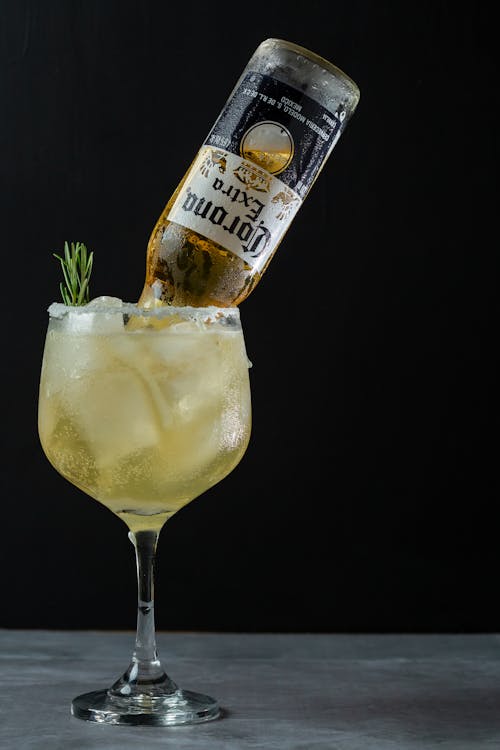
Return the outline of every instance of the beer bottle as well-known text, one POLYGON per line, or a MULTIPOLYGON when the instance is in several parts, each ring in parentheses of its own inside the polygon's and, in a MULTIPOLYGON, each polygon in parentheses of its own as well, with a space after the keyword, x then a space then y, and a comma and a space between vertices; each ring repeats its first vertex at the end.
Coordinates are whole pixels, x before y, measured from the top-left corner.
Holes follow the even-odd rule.
POLYGON ((145 308, 165 304, 203 306, 236 306, 246 299, 260 280, 281 241, 343 131, 359 100, 359 88, 349 77, 334 65, 311 51, 285 40, 270 38, 260 44, 248 62, 196 156, 159 217, 148 243, 145 284, 138 303, 145 308))

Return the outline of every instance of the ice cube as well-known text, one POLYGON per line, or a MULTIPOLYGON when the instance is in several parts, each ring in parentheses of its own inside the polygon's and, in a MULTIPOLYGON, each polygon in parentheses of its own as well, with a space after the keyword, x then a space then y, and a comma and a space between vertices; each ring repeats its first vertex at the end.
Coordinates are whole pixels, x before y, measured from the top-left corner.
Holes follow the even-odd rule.
POLYGON ((123 326, 123 315, 119 314, 121 309, 125 315, 125 303, 119 298, 107 296, 102 296, 94 299, 85 305, 79 306, 67 306, 61 303, 52 303, 48 309, 50 316, 52 327, 57 330, 66 330, 72 333, 97 331, 105 333, 110 330, 121 330, 123 326))
POLYGON ((94 299, 86 305, 69 309, 65 319, 67 328, 73 333, 81 333, 104 334, 120 331, 124 328, 123 316, 119 312, 123 306, 122 300, 116 297, 102 296, 94 299))
POLYGON ((111 468, 128 455, 149 449, 157 444, 160 438, 159 426, 154 402, 146 383, 138 374, 127 369, 101 372, 95 376, 67 382, 65 390, 65 396, 72 411, 83 437, 87 440, 95 456, 96 463, 99 468, 111 468))
POLYGON ((123 316, 119 312, 123 304, 120 299, 111 297, 98 297, 87 305, 70 307, 56 303, 50 306, 51 321, 46 340, 46 367, 50 369, 48 380, 52 392, 60 390, 67 379, 84 377, 91 371, 113 369, 113 352, 106 346, 106 342, 124 330, 123 316))
POLYGON ((122 308, 124 304, 120 298, 106 295, 102 295, 91 300, 85 307, 88 309, 90 308, 94 309, 109 308, 122 308))
POLYGON ((51 394, 64 389, 68 381, 82 379, 88 377, 90 373, 95 372, 112 370, 114 365, 113 354, 108 351, 105 345, 106 337, 92 336, 79 332, 74 336, 65 319, 64 323, 65 327, 62 331, 55 329, 48 331, 46 338, 43 362, 47 385, 51 394))

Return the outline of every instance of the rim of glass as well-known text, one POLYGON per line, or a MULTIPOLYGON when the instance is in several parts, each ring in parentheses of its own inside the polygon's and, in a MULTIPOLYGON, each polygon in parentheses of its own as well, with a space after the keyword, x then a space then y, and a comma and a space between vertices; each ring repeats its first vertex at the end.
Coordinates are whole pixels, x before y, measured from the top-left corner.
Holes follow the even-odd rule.
POLYGON ((96 302, 80 306, 69 306, 59 302, 54 302, 47 308, 50 318, 63 319, 71 314, 80 316, 89 315, 125 315, 131 317, 142 317, 159 319, 177 316, 201 322, 214 322, 221 319, 232 318, 240 319, 240 312, 238 307, 225 307, 209 306, 203 307, 166 305, 153 308, 145 308, 131 302, 124 302, 120 305, 112 305, 96 302))

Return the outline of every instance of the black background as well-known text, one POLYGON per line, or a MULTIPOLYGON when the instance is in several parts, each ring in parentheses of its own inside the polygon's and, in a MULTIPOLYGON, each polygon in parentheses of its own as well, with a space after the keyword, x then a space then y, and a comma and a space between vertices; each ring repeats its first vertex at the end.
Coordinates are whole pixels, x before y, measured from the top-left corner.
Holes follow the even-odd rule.
POLYGON ((36 420, 38 382, 49 303, 59 297, 60 270, 52 255, 67 240, 84 241, 96 256, 91 295, 111 294, 135 301, 143 288, 146 242, 159 214, 212 125, 248 58, 263 38, 279 36, 309 48, 343 68, 360 86, 362 101, 257 288, 240 307, 250 360, 254 421, 249 451, 230 476, 175 515, 160 534, 157 579, 157 629, 288 631, 497 631, 500 623, 496 608, 500 562, 497 477, 496 365, 497 327, 493 325, 497 129, 493 101, 498 81, 493 52, 493 21, 481 3, 360 1, 289 3, 170 3, 151 0, 0 0, 0 142, 2 278, 2 571, 4 582, 0 626, 31 628, 133 628, 135 624, 135 564, 123 522, 61 478, 48 463, 38 442, 36 420))

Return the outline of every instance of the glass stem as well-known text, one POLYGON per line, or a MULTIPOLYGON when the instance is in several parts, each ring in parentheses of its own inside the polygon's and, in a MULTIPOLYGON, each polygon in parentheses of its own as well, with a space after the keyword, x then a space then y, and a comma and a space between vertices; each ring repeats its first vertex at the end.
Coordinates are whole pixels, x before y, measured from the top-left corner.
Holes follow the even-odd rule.
POLYGON ((157 532, 151 531, 141 531, 136 533, 129 532, 129 537, 134 545, 136 552, 138 594, 137 625, 135 647, 133 659, 138 665, 140 671, 145 670, 149 672, 161 669, 156 644, 154 609, 154 581, 156 549, 158 538, 157 532))
POLYGON ((154 574, 156 550, 158 539, 158 531, 139 531, 135 533, 130 530, 129 537, 135 548, 136 553, 138 592, 137 625, 135 645, 131 663, 127 671, 113 686, 109 692, 114 696, 128 697, 135 695, 139 697, 147 696, 152 697, 174 693, 177 687, 164 672, 157 653, 154 614, 154 574))

